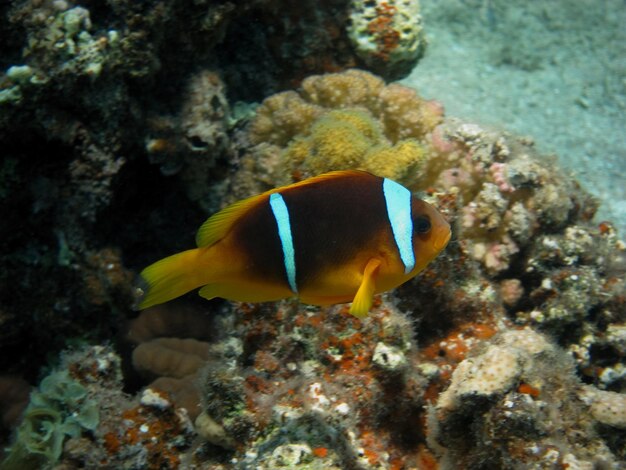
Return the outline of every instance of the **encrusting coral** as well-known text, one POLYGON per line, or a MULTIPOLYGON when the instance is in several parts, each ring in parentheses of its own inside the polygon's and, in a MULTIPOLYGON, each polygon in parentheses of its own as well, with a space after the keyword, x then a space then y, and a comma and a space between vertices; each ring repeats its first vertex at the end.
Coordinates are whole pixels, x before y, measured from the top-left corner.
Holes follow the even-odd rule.
POLYGON ((587 386, 582 388, 579 394, 580 398, 586 403, 590 405, 590 411, 592 415, 598 422, 615 428, 626 429, 626 394, 599 390, 595 387, 587 386))

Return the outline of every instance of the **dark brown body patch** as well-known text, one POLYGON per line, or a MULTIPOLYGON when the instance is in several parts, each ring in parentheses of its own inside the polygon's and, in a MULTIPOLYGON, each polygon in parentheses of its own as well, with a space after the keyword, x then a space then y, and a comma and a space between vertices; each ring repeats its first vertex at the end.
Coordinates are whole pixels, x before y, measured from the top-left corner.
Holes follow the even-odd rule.
MULTIPOLYGON (((379 236, 383 230, 390 231, 382 187, 383 179, 367 173, 359 173, 320 181, 279 191, 288 209, 295 255, 296 283, 298 290, 306 288, 308 282, 335 266, 341 265, 353 259, 357 253, 380 240, 379 236)), ((248 259, 247 268, 251 276, 281 284, 289 288, 281 243, 278 233, 277 224, 270 206, 268 197, 245 214, 233 228, 232 238, 248 259)))
POLYGON ((288 286, 284 264, 282 248, 277 229, 277 225, 269 203, 269 198, 265 198, 260 203, 245 214, 241 218, 233 227, 232 236, 235 244, 247 260, 246 269, 248 276, 288 286))
POLYGON ((380 232, 388 228, 388 224, 382 186, 382 179, 365 173, 361 175, 338 178, 286 190, 281 193, 289 210, 295 254, 296 280, 299 289, 306 289, 307 283, 334 266, 339 266, 353 259, 358 252, 378 241, 380 232))

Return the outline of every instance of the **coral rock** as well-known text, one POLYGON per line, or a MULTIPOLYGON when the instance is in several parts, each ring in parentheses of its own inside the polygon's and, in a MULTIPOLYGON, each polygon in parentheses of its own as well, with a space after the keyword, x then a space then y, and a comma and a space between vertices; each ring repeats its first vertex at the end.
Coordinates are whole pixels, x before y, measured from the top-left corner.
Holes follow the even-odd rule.
POLYGON ((622 429, 626 429, 626 394, 600 390, 590 386, 586 386, 581 389, 580 395, 583 400, 590 405, 590 410, 593 417, 599 422, 603 424, 622 429))
POLYGON ((467 359, 460 364, 454 372, 450 386, 440 397, 438 401, 438 407, 449 411, 457 408, 462 405, 469 405, 475 399, 489 398, 493 395, 502 394, 509 390, 521 372, 520 365, 520 358, 518 353, 499 346, 490 346, 487 351, 477 358, 467 359))
POLYGON ((357 54, 367 65, 377 72, 396 76, 405 74, 412 69, 422 54, 426 44, 422 27, 422 19, 418 0, 399 0, 381 1, 352 0, 349 20, 348 35, 357 54))

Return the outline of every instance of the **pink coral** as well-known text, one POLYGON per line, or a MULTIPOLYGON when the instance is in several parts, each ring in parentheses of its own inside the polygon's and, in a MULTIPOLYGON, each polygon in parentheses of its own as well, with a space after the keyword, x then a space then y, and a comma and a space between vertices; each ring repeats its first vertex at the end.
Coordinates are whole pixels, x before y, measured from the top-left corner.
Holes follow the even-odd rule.
POLYGON ((445 133, 442 126, 438 126, 434 128, 431 134, 431 144, 435 150, 441 153, 450 153, 458 148, 454 141, 450 140, 449 137, 445 133))
POLYGON ((505 235, 500 243, 494 243, 489 246, 484 258, 485 267, 488 271, 495 272, 503 271, 509 267, 512 257, 519 252, 519 248, 511 238, 505 235))
POLYGON ((489 171, 500 191, 506 193, 515 191, 515 189, 510 183, 507 176, 506 171, 506 164, 498 162, 494 162, 489 168, 489 171))

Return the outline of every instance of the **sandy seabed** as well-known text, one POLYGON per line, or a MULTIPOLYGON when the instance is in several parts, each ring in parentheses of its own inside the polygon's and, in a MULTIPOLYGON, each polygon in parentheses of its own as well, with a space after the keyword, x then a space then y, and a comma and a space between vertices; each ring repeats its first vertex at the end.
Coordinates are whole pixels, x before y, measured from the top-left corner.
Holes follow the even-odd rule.
POLYGON ((600 199, 601 205, 596 220, 611 220, 618 229, 622 239, 626 238, 626 30, 626 3, 622 0, 537 0, 511 2, 507 0, 422 0, 422 6, 429 43, 426 55, 403 83, 416 88, 423 97, 439 99, 445 106, 447 114, 531 137, 541 152, 556 154, 561 165, 581 182, 584 187, 600 199))

